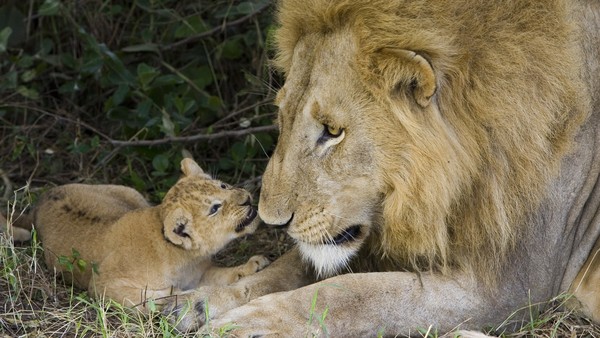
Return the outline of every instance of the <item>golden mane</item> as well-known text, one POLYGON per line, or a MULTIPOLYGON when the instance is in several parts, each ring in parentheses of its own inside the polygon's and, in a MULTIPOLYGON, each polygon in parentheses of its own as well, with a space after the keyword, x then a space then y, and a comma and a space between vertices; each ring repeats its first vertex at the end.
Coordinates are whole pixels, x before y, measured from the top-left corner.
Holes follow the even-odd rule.
POLYGON ((431 2, 382 0, 370 1, 283 0, 278 5, 278 29, 274 37, 278 53, 274 61, 275 67, 285 74, 290 70, 296 44, 305 36, 330 34, 339 31, 349 31, 355 37, 359 52, 353 61, 371 97, 388 109, 375 113, 396 115, 400 126, 379 126, 385 130, 408 134, 412 144, 401 144, 388 137, 378 155, 387 173, 385 179, 389 186, 384 198, 381 236, 372 250, 410 267, 445 270, 451 267, 466 269, 491 284, 503 265, 506 254, 522 231, 529 212, 537 208, 549 179, 557 173, 558 166, 589 107, 578 70, 583 62, 571 37, 572 27, 564 21, 566 9, 557 1, 511 1, 506 11, 494 1, 481 1, 470 4, 481 8, 467 10, 452 0, 431 2), (399 68, 395 59, 382 51, 387 48, 400 48, 417 52, 430 62, 435 72, 437 90, 430 106, 422 110, 390 94, 399 68), (444 13, 456 13, 450 18, 444 13))

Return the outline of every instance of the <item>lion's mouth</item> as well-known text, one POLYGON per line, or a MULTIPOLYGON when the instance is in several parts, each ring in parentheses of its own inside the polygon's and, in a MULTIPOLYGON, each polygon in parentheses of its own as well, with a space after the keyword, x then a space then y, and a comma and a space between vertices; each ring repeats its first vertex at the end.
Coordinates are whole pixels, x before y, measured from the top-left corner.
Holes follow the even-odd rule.
POLYGON ((234 232, 238 233, 242 231, 249 225, 253 222, 257 215, 257 210, 251 207, 247 214, 245 218, 241 220, 241 221, 236 227, 234 232))
POLYGON ((345 243, 354 241, 360 237, 361 233, 361 225, 353 225, 343 231, 331 239, 329 239, 325 244, 336 245, 341 245, 345 243))

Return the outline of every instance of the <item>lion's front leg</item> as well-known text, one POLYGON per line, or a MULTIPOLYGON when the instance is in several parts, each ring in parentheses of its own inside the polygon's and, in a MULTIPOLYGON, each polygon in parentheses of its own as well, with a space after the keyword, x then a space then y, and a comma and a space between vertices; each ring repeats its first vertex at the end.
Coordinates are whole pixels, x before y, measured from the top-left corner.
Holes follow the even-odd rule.
MULTIPOLYGON (((421 329, 433 328, 441 333, 462 329, 479 329, 494 323, 493 318, 502 318, 510 313, 504 313, 509 307, 494 308, 473 282, 466 278, 450 278, 434 275, 424 275, 420 278, 415 274, 399 272, 350 274, 339 276, 295 290, 264 296, 254 300, 243 306, 224 313, 209 323, 205 329, 214 331, 227 327, 236 327, 232 334, 237 337, 264 336, 300 337, 305 336, 334 336, 357 337, 416 333, 421 329)), ((494 303, 502 304, 503 300, 495 300, 494 303)), ((510 295, 514 301, 516 295, 510 295)))
MULTIPOLYGON (((251 300, 270 293, 291 290, 306 285, 312 281, 305 273, 298 250, 293 249, 269 265, 265 269, 241 279, 237 282, 230 285, 210 285, 202 286, 195 290, 187 292, 173 300, 164 308, 163 313, 169 316, 170 321, 183 331, 194 330, 205 324, 206 319, 212 319, 229 310, 243 305, 251 300)), ((248 264, 253 264, 251 259, 246 265, 242 265, 244 270, 248 264)))

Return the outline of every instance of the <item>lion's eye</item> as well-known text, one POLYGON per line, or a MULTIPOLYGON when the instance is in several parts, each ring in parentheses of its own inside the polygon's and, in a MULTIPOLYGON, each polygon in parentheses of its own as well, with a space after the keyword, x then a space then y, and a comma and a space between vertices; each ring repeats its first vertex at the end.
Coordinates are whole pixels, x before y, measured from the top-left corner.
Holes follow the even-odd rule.
POLYGON ((333 127, 329 125, 325 125, 325 131, 328 135, 330 137, 336 137, 340 136, 343 132, 343 129, 338 127, 333 127))
POLYGON ((328 147, 335 145, 339 143, 343 140, 345 134, 345 130, 339 127, 335 127, 328 125, 324 124, 324 129, 322 133, 317 142, 318 144, 323 145, 328 147))
POLYGON ((210 209, 209 214, 210 215, 212 215, 216 213, 222 206, 222 204, 218 203, 214 204, 213 204, 210 209))

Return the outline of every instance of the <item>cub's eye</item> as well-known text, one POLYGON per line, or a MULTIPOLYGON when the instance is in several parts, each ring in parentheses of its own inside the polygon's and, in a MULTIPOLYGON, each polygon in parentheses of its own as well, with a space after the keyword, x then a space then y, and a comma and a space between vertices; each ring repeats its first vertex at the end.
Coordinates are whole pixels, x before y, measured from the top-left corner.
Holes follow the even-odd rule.
POLYGON ((215 203, 217 204, 212 205, 209 212, 209 215, 212 215, 216 213, 222 206, 223 205, 219 203, 215 203))
POLYGON ((343 132, 343 129, 338 127, 333 127, 329 125, 325 125, 325 131, 328 135, 330 137, 336 137, 340 136, 343 132))
POLYGON ((227 185, 225 183, 221 183, 220 187, 223 189, 227 189, 227 185))

